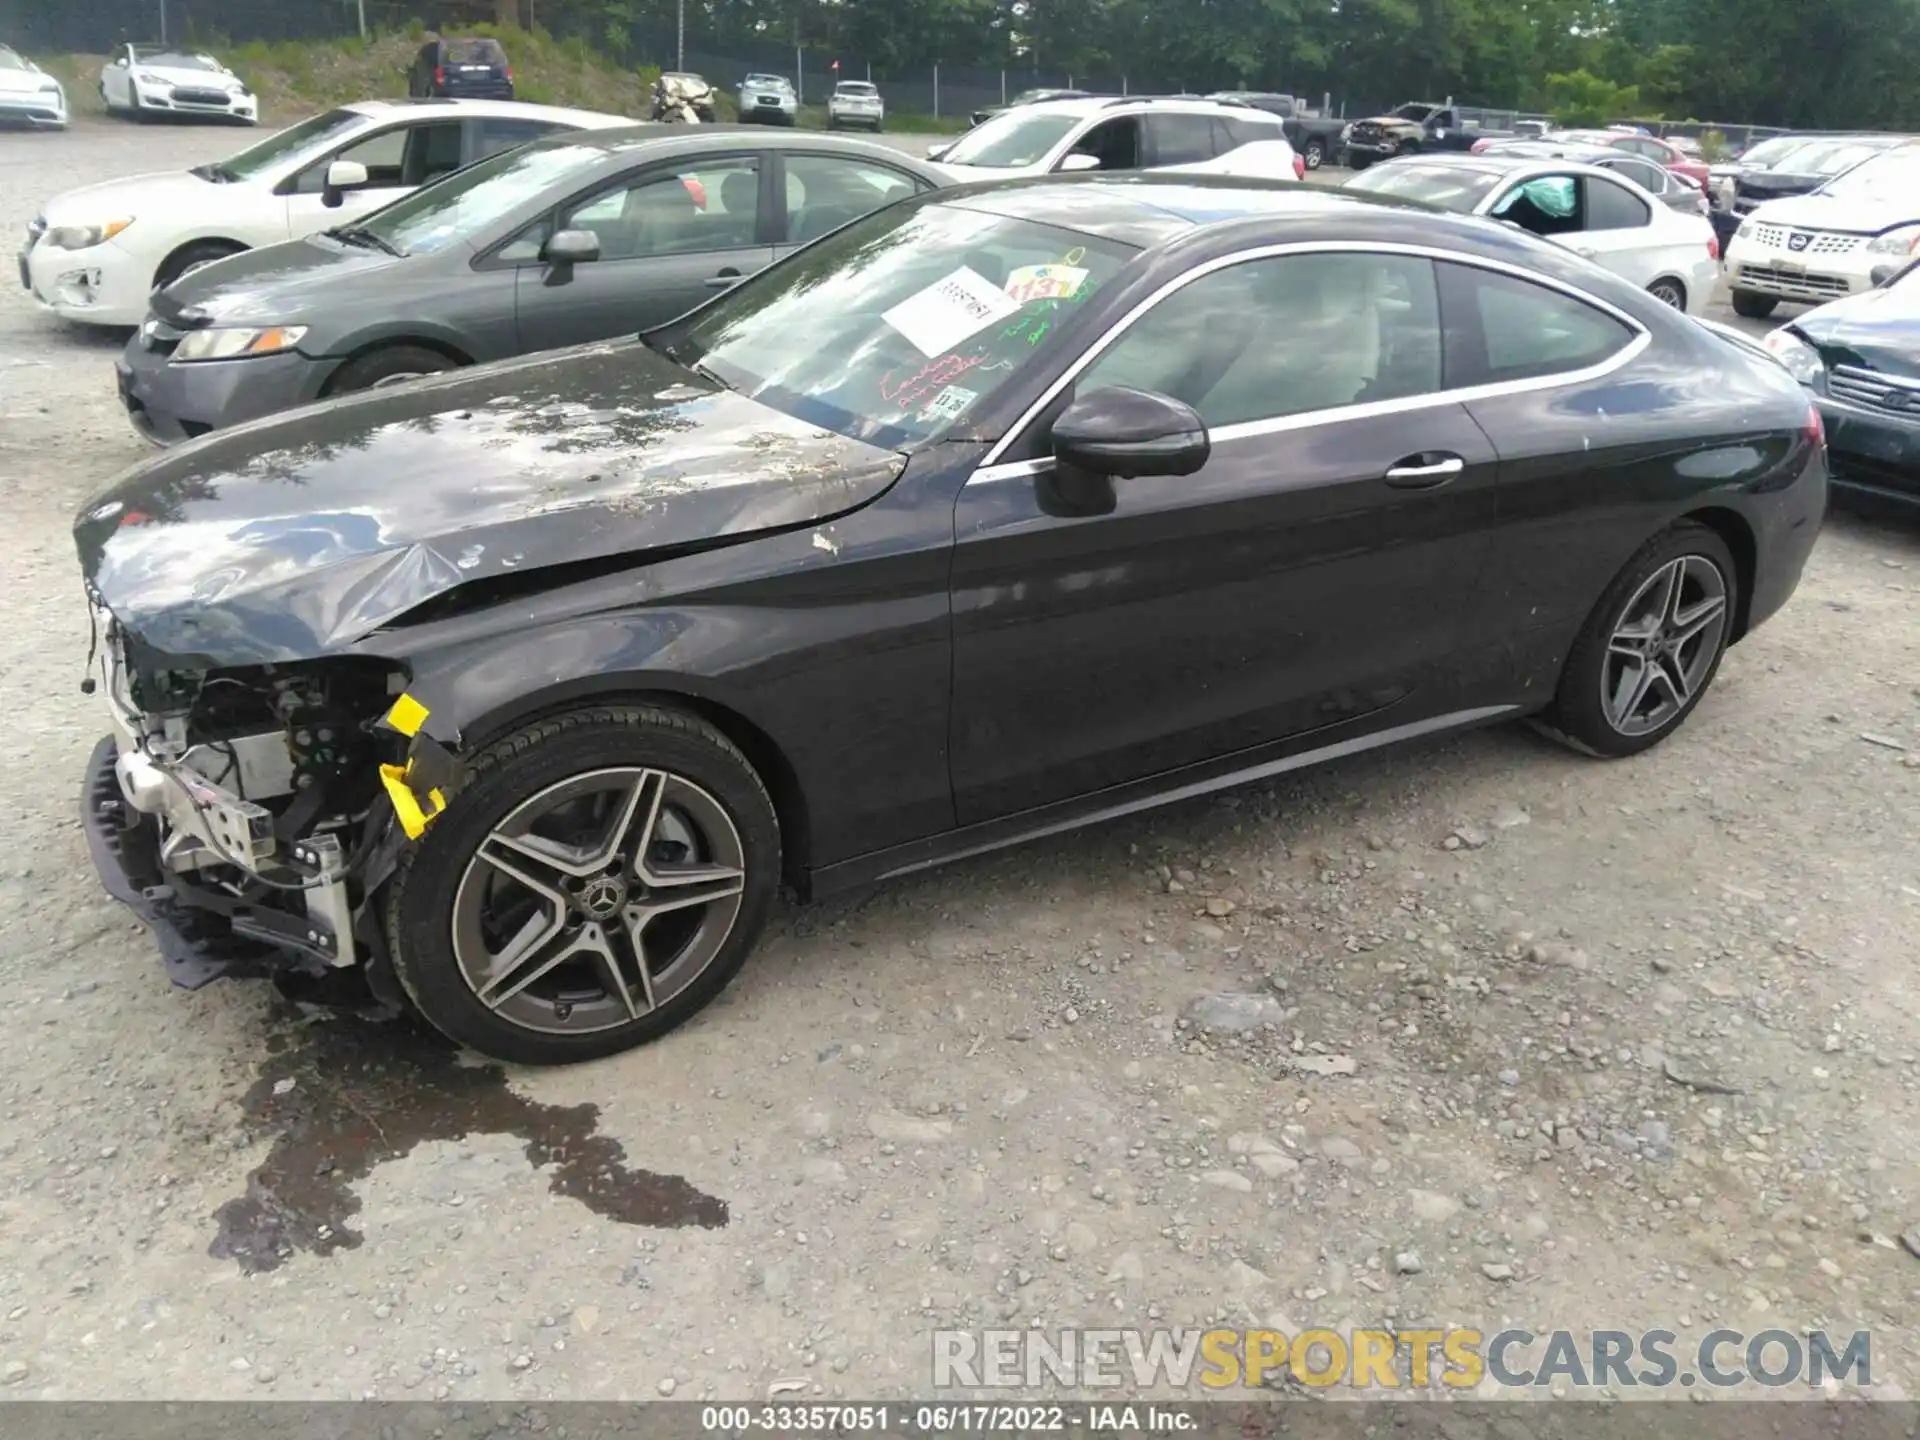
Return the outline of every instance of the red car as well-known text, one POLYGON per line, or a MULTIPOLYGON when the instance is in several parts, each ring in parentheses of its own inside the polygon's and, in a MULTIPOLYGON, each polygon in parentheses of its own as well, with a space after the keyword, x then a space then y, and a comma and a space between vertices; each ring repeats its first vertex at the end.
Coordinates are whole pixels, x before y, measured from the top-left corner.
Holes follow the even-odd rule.
POLYGON ((1689 154, 1671 141, 1645 134, 1610 130, 1571 131, 1561 138, 1617 148, 1642 157, 1693 180, 1706 193, 1710 168, 1701 157, 1689 154))

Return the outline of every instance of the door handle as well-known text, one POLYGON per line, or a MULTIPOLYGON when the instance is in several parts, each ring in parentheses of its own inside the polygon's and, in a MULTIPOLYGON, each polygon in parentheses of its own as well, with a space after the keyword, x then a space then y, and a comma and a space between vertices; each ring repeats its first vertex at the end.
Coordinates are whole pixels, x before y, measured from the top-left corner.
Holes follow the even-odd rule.
POLYGON ((706 287, 717 290, 729 288, 742 278, 738 269, 728 267, 709 279, 705 283, 706 287))
POLYGON ((1411 457, 1384 472, 1384 480, 1390 487, 1411 489, 1430 488, 1443 484, 1463 472, 1466 463, 1461 457, 1452 455, 1420 455, 1411 457))

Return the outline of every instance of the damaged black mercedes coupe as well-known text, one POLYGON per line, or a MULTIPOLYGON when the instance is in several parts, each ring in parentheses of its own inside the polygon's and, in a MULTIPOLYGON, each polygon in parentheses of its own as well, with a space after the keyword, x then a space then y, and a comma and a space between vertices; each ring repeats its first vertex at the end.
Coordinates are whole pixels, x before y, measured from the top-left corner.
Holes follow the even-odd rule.
POLYGON ((495 1057, 543 1064, 614 1053, 694 1015, 740 968, 782 886, 813 896, 1396 741, 1529 714, 1591 754, 1629 756, 1671 735, 1706 692, 1724 652, 1791 595, 1826 509, 1825 453, 1817 414, 1786 372, 1550 245, 1479 221, 1291 186, 1099 175, 940 192, 859 220, 659 331, 374 390, 211 435, 143 464, 85 507, 75 525, 95 628, 89 672, 112 721, 85 780, 86 831, 106 887, 151 924, 181 985, 228 973, 360 978, 376 997, 495 1057))

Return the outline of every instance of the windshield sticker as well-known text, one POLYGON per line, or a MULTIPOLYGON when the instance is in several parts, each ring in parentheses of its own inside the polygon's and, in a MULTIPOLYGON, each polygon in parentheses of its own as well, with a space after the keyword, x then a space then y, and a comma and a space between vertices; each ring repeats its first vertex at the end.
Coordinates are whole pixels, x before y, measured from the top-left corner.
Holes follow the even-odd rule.
POLYGON ((1009 274, 1004 292, 1017 302, 1024 303, 1036 300, 1063 300, 1072 298, 1086 280, 1089 273, 1084 269, 1065 264, 1041 264, 1018 267, 1009 274))
POLYGON ((941 356, 989 325, 1006 320, 1019 310, 1019 304, 972 268, 963 266, 939 281, 887 310, 882 319, 929 358, 941 356))
POLYGON ((918 368, 915 372, 901 379, 890 373, 880 381, 879 390, 884 401, 902 411, 912 411, 944 388, 952 388, 951 383, 981 363, 984 357, 977 355, 956 356, 948 355, 918 368))
POLYGON ((918 418, 923 424, 942 424, 954 421, 978 398, 977 392, 960 386, 950 385, 939 392, 927 405, 918 418))

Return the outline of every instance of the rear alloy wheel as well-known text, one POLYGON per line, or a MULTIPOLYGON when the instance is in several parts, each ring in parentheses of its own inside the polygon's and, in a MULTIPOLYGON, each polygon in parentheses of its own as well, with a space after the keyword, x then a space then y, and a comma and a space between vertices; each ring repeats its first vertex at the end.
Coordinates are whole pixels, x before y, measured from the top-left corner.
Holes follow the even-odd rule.
POLYGON ((1310 172, 1322 168, 1326 158, 1326 150, 1323 141, 1314 137, 1306 142, 1302 155, 1306 167, 1310 172))
POLYGON ((1765 319, 1773 314, 1779 302, 1776 298, 1746 290, 1734 289, 1731 293, 1731 306, 1735 314, 1744 318, 1765 319))
POLYGON ((1679 727, 1710 686, 1732 635, 1738 600, 1737 571, 1725 542, 1707 526, 1685 521, 1651 540, 1621 571, 1594 610, 1568 658, 1552 709, 1541 720, 1542 728, 1576 748, 1603 758, 1626 757, 1655 746, 1679 727))
POLYGON ((1684 287, 1677 281, 1670 278, 1661 278, 1648 286, 1648 293, 1662 303, 1683 312, 1686 308, 1686 293, 1684 287))
POLYGON ((413 851, 389 898, 389 929, 397 974, 425 1018, 448 1036, 488 1055, 514 1063, 566 1063, 609 1055, 661 1036, 695 1014, 725 987, 753 947, 777 893, 781 862, 778 824, 767 793, 744 756, 717 730, 690 715, 648 706, 580 710, 529 727, 493 745, 473 762, 474 779, 413 851))

